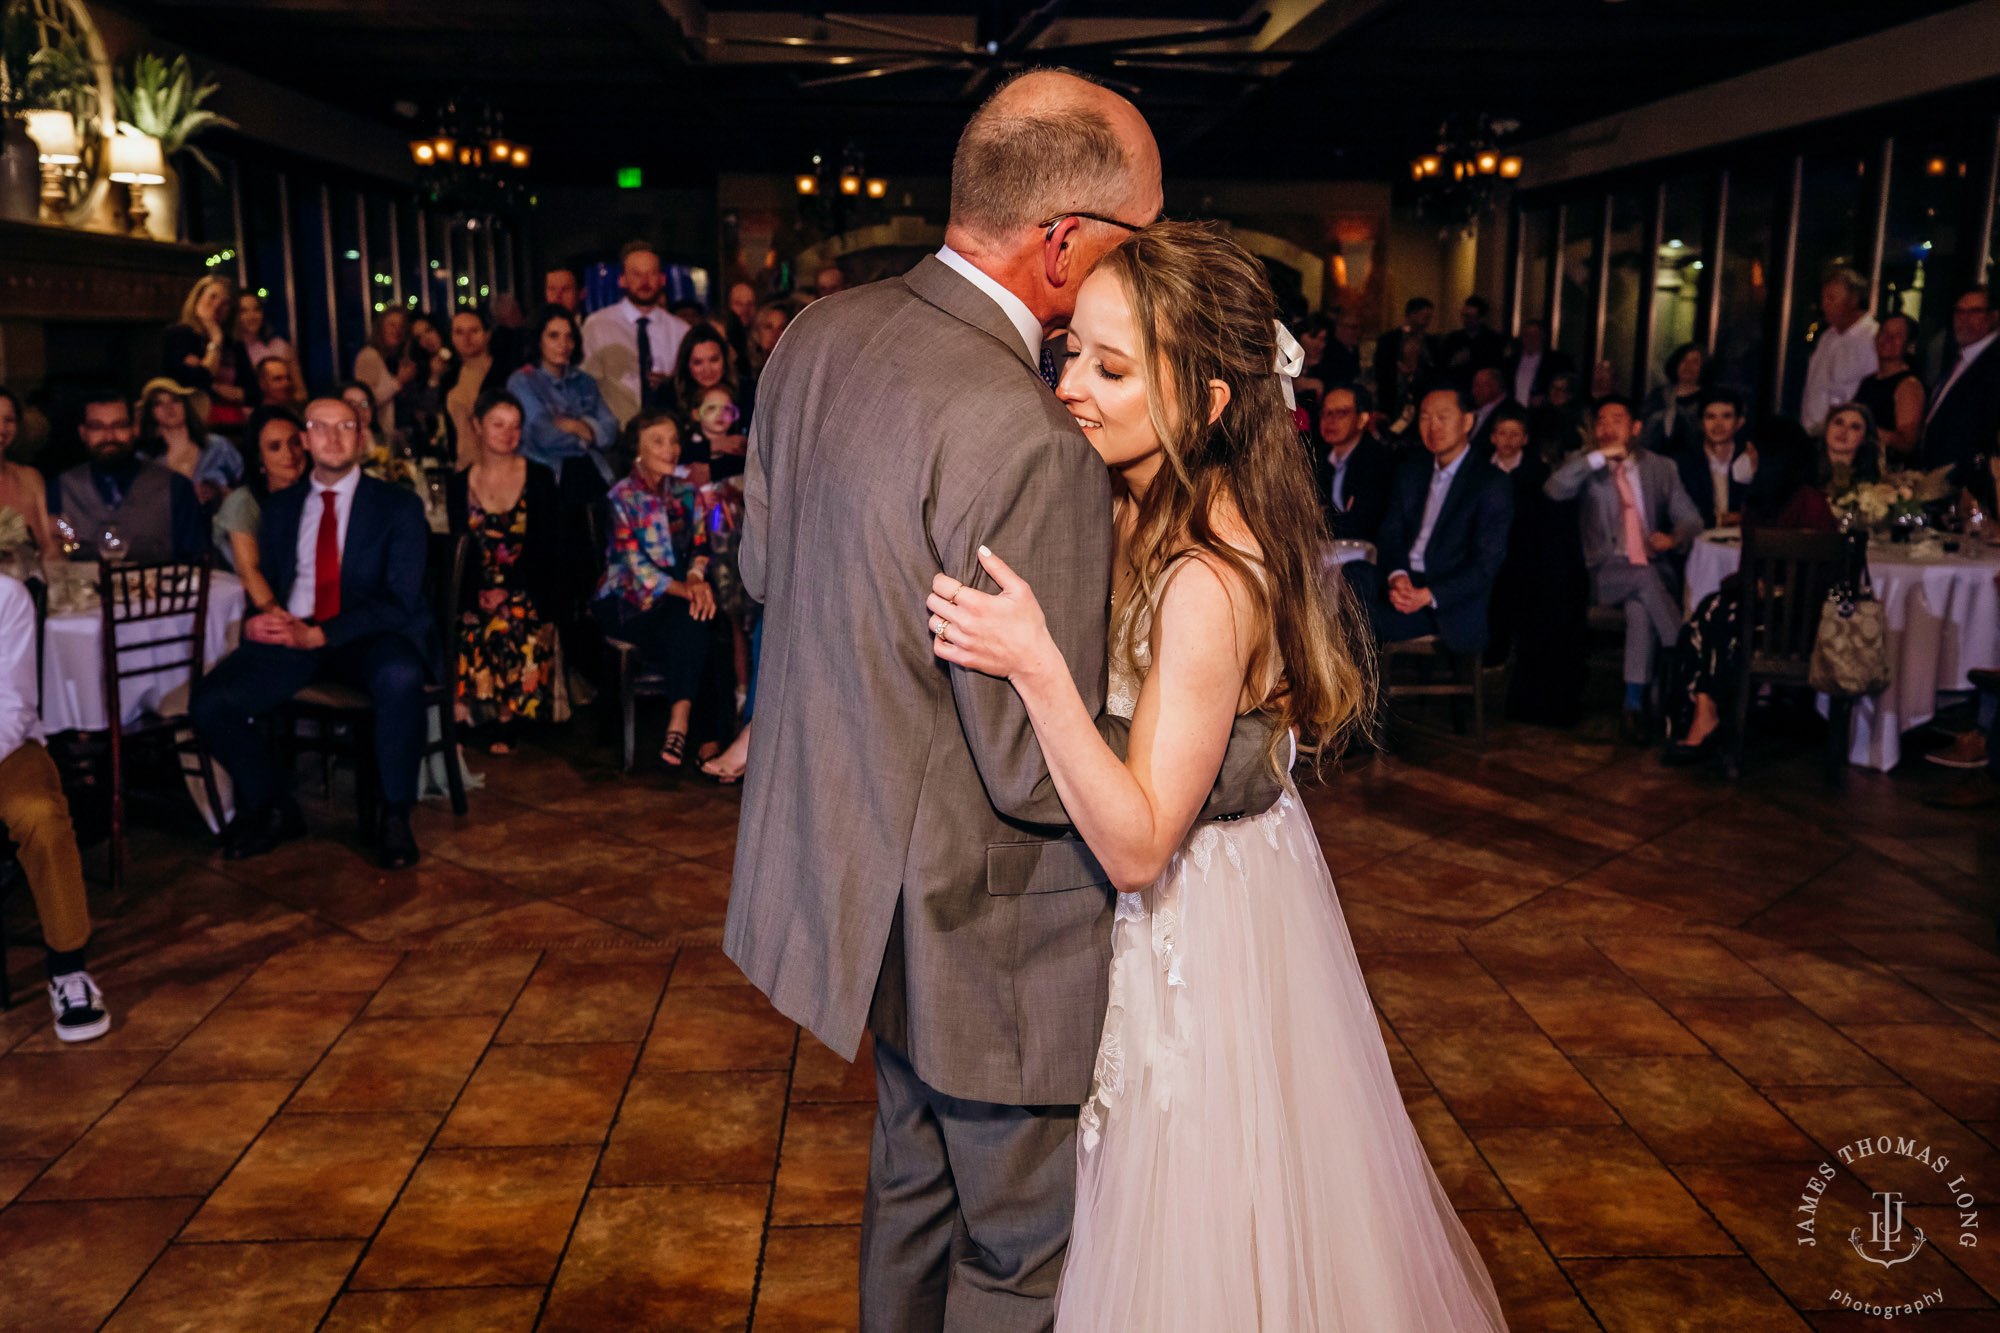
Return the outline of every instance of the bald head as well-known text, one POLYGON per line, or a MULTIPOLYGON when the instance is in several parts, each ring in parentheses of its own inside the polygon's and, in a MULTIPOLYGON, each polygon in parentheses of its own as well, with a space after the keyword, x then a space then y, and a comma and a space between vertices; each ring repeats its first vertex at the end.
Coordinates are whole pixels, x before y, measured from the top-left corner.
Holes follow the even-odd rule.
POLYGON ((1001 86, 974 114, 960 139, 953 161, 950 228, 991 242, 1002 241, 1068 211, 1081 210, 1143 225, 1158 215, 1161 205, 1161 169, 1157 145, 1145 120, 1129 101, 1089 80, 1058 70, 1035 70, 1020 75, 1001 86))

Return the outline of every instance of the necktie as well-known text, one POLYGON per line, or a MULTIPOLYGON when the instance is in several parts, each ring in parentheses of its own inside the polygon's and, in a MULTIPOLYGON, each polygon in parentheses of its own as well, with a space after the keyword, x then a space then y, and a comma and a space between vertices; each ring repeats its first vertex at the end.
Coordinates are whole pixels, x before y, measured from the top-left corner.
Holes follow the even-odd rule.
POLYGON ((322 625, 336 616, 340 609, 340 559, 337 498, 333 490, 320 491, 324 503, 316 543, 314 589, 314 621, 322 625))
POLYGON ((649 316, 640 316, 636 323, 636 338, 639 373, 639 396, 642 404, 651 405, 652 389, 649 381, 653 370, 652 351, 649 332, 649 316))
POLYGON ((1628 560, 1633 566, 1646 566, 1649 562, 1644 522, 1638 510, 1636 496, 1629 474, 1630 460, 1621 460, 1614 464, 1614 473, 1622 512, 1625 553, 1628 560))
POLYGON ((1040 352, 1039 365, 1039 373, 1041 377, 1051 390, 1055 389, 1059 381, 1059 376, 1053 356, 1045 346, 1040 352))

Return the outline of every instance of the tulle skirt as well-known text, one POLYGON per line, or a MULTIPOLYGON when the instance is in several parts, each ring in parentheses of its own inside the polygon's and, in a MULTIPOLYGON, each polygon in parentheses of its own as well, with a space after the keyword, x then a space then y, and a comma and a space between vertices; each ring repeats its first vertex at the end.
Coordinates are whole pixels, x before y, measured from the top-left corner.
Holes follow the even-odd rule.
POLYGON ((1056 1333, 1474 1333, 1506 1328, 1489 1276, 1429 1163, 1401 1100, 1328 870, 1297 794, 1289 790, 1277 807, 1256 819, 1200 827, 1152 889, 1121 896, 1115 923, 1110 1001, 1091 1099, 1080 1117, 1078 1206, 1056 1314, 1056 1333))

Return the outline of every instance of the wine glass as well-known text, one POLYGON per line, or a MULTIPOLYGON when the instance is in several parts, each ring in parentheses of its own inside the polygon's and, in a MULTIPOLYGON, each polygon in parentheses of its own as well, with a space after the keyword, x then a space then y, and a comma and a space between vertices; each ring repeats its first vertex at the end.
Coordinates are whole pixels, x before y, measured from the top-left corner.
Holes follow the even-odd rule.
POLYGON ((66 559, 72 558, 81 547, 82 543, 75 528, 64 516, 56 515, 52 520, 61 550, 62 556, 66 559))
POLYGON ((123 559, 126 551, 126 545, 115 524, 107 524, 96 540, 96 546, 101 563, 114 563, 123 559))

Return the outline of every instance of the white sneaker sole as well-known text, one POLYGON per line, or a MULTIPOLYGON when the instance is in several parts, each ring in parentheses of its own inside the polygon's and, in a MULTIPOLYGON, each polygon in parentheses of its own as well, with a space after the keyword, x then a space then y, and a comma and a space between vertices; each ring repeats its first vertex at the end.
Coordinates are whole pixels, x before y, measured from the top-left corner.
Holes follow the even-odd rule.
POLYGON ((72 1043, 91 1040, 106 1034, 110 1030, 112 1023, 111 1017, 107 1014, 96 1022, 88 1025, 66 1028, 59 1024, 54 1026, 55 1034, 59 1040, 72 1043))
POLYGON ((1956 759, 1934 752, 1924 756, 1927 762, 1944 768, 1958 770, 1974 770, 1987 768, 1989 761, 1985 755, 1975 759, 1956 759))

